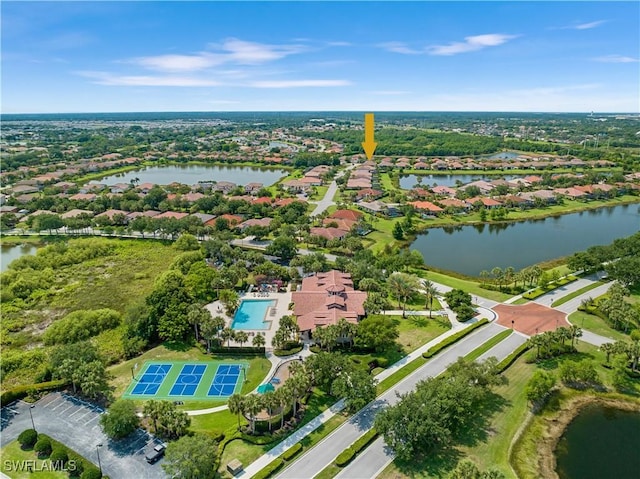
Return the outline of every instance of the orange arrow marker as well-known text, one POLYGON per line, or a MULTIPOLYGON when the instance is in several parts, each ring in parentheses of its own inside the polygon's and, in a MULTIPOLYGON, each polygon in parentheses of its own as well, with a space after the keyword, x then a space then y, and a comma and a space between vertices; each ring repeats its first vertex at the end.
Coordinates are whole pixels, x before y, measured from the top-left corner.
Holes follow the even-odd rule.
POLYGON ((364 129, 365 131, 365 139, 363 143, 362 141, 362 146, 365 152, 367 158, 369 161, 372 157, 377 146, 377 144, 374 140, 374 113, 365 113, 364 129))

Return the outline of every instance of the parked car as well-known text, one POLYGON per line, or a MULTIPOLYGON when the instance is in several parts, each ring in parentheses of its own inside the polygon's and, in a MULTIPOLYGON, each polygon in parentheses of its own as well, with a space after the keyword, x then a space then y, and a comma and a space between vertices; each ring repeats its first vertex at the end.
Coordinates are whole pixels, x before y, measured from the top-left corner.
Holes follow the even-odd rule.
POLYGON ((158 444, 151 450, 145 455, 145 460, 150 464, 152 464, 159 460, 165 453, 166 447, 164 444, 158 444))

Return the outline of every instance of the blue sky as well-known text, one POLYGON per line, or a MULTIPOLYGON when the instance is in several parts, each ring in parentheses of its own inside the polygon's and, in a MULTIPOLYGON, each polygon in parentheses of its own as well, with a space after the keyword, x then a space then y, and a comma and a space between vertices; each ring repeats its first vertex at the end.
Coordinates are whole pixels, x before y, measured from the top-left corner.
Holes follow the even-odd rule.
POLYGON ((230 2, 24 2, 2 1, 2 113, 150 111, 218 111, 287 110, 562 111, 635 112, 640 111, 640 2, 230 2))

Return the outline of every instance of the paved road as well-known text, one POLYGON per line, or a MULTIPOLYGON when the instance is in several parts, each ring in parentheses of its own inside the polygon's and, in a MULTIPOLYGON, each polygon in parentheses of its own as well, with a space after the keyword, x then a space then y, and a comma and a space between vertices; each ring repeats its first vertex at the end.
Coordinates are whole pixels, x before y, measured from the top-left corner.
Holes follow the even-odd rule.
MULTIPOLYGON (((377 439, 355 458, 349 465, 342 469, 335 479, 369 479, 377 477, 387 466, 394 458, 392 451, 387 448, 382 437, 377 439)), ((494 356, 499 360, 503 359, 507 356, 521 344, 525 342, 527 337, 515 332, 492 348, 486 353, 479 357, 479 362, 489 357, 494 356)), ((498 325, 491 325, 499 327, 498 325)))
MULTIPOLYGON (((591 275, 580 278, 577 280, 557 288, 534 299, 533 302, 546 306, 550 306, 554 302, 565 296, 566 296, 599 280, 603 273, 596 273, 591 275)), ((568 302, 555 309, 562 310, 562 307, 570 303, 568 302)), ((593 295, 592 290, 587 293, 587 296, 593 295)), ((575 311, 577 307, 569 311, 575 311)), ((579 302, 576 304, 579 306, 579 302)), ((573 302, 574 300, 569 301, 573 302)))
POLYGON ((388 391, 372 402, 313 448, 303 455, 276 477, 284 479, 290 479, 313 478, 335 459, 337 455, 349 446, 359 437, 372 427, 375 416, 380 410, 389 405, 395 404, 398 400, 396 393, 403 393, 413 390, 418 382, 427 378, 436 376, 441 373, 460 356, 464 356, 472 351, 505 329, 497 324, 489 324, 465 338, 431 360, 388 391))
POLYGON ((97 407, 61 393, 51 393, 36 402, 34 408, 30 409, 30 404, 20 401, 1 409, 1 431, 0 446, 4 446, 17 438, 22 431, 32 427, 29 410, 33 416, 34 423, 37 431, 42 432, 61 442, 77 452, 98 467, 97 452, 97 444, 103 444, 100 448, 100 461, 104 473, 113 479, 162 479, 167 477, 161 466, 163 459, 152 465, 147 464, 144 458, 146 446, 154 442, 154 438, 142 430, 139 430, 131 436, 120 441, 112 441, 103 432, 99 424, 99 418, 103 411, 97 407))
POLYGON ((330 184, 328 189, 325 194, 323 198, 317 202, 316 207, 310 215, 312 217, 318 216, 331 206, 335 204, 333 199, 338 189, 337 181, 333 180, 330 184))

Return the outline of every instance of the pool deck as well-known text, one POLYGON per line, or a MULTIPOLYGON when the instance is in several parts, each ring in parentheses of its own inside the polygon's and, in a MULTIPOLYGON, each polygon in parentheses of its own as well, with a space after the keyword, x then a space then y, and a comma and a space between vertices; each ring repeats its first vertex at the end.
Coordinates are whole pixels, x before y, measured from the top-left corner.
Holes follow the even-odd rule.
MULTIPOLYGON (((242 346, 251 346, 251 342, 255 334, 262 333, 265 337, 265 346, 268 351, 272 349, 271 342, 279 325, 280 318, 293 313, 287 309, 291 301, 291 291, 283 293, 263 293, 263 295, 254 297, 253 293, 241 294, 240 299, 254 300, 276 300, 276 312, 273 316, 268 308, 265 320, 271 321, 271 325, 269 329, 254 330, 246 329, 241 329, 249 334, 249 341, 242 346)), ((215 301, 206 305, 212 316, 220 316, 225 319, 226 327, 230 327, 233 322, 233 318, 226 315, 223 305, 219 301, 215 301)), ((232 345, 240 346, 240 344, 232 341, 232 345)))

